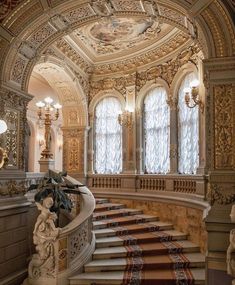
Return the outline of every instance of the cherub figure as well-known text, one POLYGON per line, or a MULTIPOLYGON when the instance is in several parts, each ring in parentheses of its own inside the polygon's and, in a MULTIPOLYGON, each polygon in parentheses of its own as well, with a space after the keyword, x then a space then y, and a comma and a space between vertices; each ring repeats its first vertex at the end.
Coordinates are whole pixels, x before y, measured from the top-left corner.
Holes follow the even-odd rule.
MULTIPOLYGON (((235 261, 233 257, 232 258, 232 253, 234 253, 235 251, 235 229, 232 229, 230 232, 230 242, 229 246, 227 250, 227 271, 229 275, 235 276, 235 261)), ((230 214, 231 220, 234 224, 235 222, 235 205, 233 205, 232 207, 231 216, 230 214)), ((234 283, 232 284, 235 284, 235 280, 233 280, 234 283)))
POLYGON ((46 197, 43 201, 42 205, 36 202, 37 207, 41 212, 38 217, 34 228, 33 235, 33 240, 36 247, 37 254, 34 254, 32 259, 29 265, 29 274, 30 278, 38 278, 43 275, 50 276, 54 275, 55 262, 54 249, 54 242, 58 236, 61 228, 56 228, 54 222, 57 218, 57 214, 50 212, 50 209, 53 205, 53 199, 50 197, 46 197))

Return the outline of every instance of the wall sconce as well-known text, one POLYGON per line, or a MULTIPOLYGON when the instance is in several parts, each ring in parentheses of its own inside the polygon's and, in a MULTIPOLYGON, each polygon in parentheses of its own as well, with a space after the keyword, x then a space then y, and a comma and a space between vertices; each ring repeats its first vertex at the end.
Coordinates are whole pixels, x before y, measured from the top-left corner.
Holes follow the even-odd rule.
POLYGON ((124 112, 119 114, 118 117, 118 121, 121 126, 126 126, 124 127, 132 128, 133 122, 133 112, 129 111, 130 110, 125 110, 124 112))
MULTIPOLYGON (((1 169, 7 165, 9 159, 7 153, 7 151, 1 147, 0 148, 0 169, 1 169)), ((0 134, 1 134, 7 131, 7 125, 5 121, 4 120, 0 120, 0 134)))
POLYGON ((188 108, 194 108, 197 104, 203 114, 204 109, 204 105, 202 101, 199 97, 199 81, 196 79, 190 83, 190 87, 188 87, 184 89, 185 97, 185 102, 188 108))

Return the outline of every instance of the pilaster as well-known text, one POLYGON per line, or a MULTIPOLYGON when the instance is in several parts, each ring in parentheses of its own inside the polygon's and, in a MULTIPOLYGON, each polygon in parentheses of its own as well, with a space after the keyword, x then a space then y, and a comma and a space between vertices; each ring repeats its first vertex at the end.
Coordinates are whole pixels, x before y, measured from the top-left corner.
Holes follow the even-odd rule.
POLYGON ((208 182, 207 197, 211 204, 211 209, 206 219, 206 225, 208 233, 208 252, 207 261, 208 285, 214 284, 211 271, 221 275, 227 276, 224 285, 230 284, 229 278, 226 274, 226 253, 229 243, 229 232, 234 226, 230 220, 230 214, 235 192, 235 57, 231 58, 221 58, 204 61, 204 78, 206 90, 206 107, 205 111, 206 127, 206 166, 208 169, 208 182))

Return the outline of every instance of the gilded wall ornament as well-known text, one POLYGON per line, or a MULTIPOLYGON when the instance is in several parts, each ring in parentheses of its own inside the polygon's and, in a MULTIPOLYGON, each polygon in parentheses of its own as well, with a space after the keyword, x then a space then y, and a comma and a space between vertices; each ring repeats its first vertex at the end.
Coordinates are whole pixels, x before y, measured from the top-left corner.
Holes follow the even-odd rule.
MULTIPOLYGON (((208 201, 209 201, 211 205, 214 205, 215 202, 220 205, 226 205, 231 204, 235 202, 235 194, 223 194, 224 190, 223 187, 216 184, 209 184, 208 189, 208 191, 206 197, 208 201)), ((234 193, 234 190, 233 191, 234 193)))
POLYGON ((72 127, 74 128, 64 128, 63 131, 63 141, 64 143, 63 148, 64 146, 63 153, 63 167, 69 172, 74 172, 81 173, 83 172, 84 164, 84 129, 82 128, 77 129, 79 128, 72 127))
POLYGON ((232 85, 215 85, 214 88, 214 103, 215 137, 215 165, 216 169, 226 169, 224 168, 233 169, 235 166, 235 160, 233 151, 233 147, 235 143, 234 138, 234 129, 232 101, 233 101, 232 96, 232 85))

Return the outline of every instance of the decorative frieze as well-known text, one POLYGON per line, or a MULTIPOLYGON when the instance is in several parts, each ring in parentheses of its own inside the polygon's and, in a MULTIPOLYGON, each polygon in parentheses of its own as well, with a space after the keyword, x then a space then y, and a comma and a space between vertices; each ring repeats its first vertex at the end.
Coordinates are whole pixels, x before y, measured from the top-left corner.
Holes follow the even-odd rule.
POLYGON ((177 57, 170 60, 165 63, 161 64, 158 65, 150 68, 145 71, 137 73, 137 91, 140 91, 141 89, 148 81, 155 80, 158 78, 161 78, 167 82, 169 86, 170 86, 172 82, 175 75, 181 66, 182 66, 190 61, 196 65, 197 63, 197 54, 199 51, 198 47, 193 45, 179 54, 177 57))
POLYGON ((88 73, 90 73, 92 70, 92 65, 81 56, 69 43, 62 38, 55 43, 56 47, 66 55, 71 61, 77 65, 83 70, 88 73))
POLYGON ((24 70, 27 64, 27 60, 26 59, 19 56, 18 56, 14 64, 14 65, 11 76, 11 80, 19 84, 21 83, 23 78, 24 70))
POLYGON ((235 143, 234 138, 235 137, 234 130, 233 108, 232 99, 232 93, 233 89, 232 85, 215 85, 214 88, 214 109, 215 131, 215 169, 234 169, 235 167, 234 149, 233 147, 235 143))

